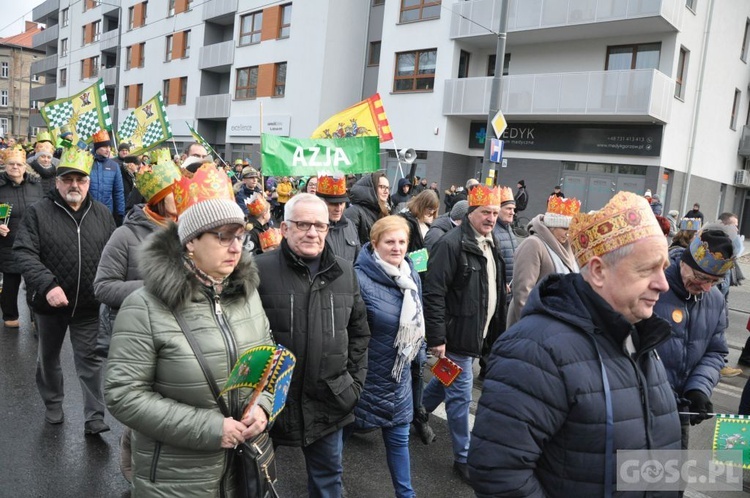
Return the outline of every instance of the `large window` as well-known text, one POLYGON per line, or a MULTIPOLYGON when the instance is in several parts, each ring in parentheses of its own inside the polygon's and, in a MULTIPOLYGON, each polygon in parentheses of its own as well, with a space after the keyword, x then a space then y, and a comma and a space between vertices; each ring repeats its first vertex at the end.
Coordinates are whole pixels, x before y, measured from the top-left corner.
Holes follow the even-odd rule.
POLYGON ((750 18, 746 22, 743 38, 742 46, 741 51, 741 60, 747 63, 748 51, 748 46, 750 42, 750 18))
POLYGON ((8 90, 4 90, 0 91, 0 107, 7 107, 8 105, 8 90))
POLYGON ((258 74, 259 66, 255 66, 251 67, 243 68, 237 70, 235 99, 253 99, 257 97, 258 74))
POLYGON ((437 50, 435 49, 398 53, 396 59, 396 69, 394 81, 394 92, 431 91, 434 86, 437 50))
POLYGON ((278 38, 286 38, 290 36, 292 7, 292 3, 281 6, 280 22, 279 33, 278 38))
POLYGON ((378 66, 380 61, 381 45, 381 41, 373 41, 375 42, 370 42, 368 60, 368 66, 378 66))
POLYGON ((280 63, 276 63, 274 69, 274 97, 283 97, 285 94, 286 77, 287 69, 287 62, 282 62, 280 63))
POLYGON ((179 105, 186 105, 188 77, 181 77, 179 84, 179 105))
POLYGON ((657 69, 659 65, 661 42, 644 44, 613 46, 608 47, 607 54, 606 70, 623 70, 646 69, 657 69))
POLYGON ((263 15, 262 11, 261 11, 241 16, 241 22, 240 45, 245 45, 259 43, 261 39, 262 19, 263 15))
POLYGON ((0 78, 9 78, 9 62, 3 62, 1 63, 0 64, 0 78))
POLYGON ((67 85, 67 68, 61 68, 59 74, 59 87, 63 87, 67 85))
POLYGON ((739 107, 741 98, 741 92, 739 89, 735 89, 730 123, 730 127, 732 130, 736 130, 737 120, 737 116, 739 111, 739 107))
POLYGON ((684 99, 685 91, 685 80, 687 76, 687 70, 689 58, 689 51, 681 46, 678 61, 677 70, 675 76, 675 98, 684 99))
POLYGON ((441 0, 401 0, 400 22, 408 22, 440 18, 441 0))

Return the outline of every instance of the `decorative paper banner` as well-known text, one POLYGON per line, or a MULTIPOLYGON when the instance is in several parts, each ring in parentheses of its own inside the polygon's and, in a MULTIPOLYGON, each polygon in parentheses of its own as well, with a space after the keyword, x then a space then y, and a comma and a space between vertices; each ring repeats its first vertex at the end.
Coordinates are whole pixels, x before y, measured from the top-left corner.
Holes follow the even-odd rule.
POLYGON ((428 257, 428 253, 426 248, 422 248, 422 249, 408 253, 407 255, 411 260, 413 264, 415 270, 420 273, 427 270, 428 257))
POLYGON ((146 152, 172 137, 172 131, 160 91, 155 96, 139 107, 134 109, 131 113, 119 127, 117 134, 120 143, 126 142, 132 145, 130 155, 140 155, 146 152))
POLYGON ((380 170, 379 141, 377 137, 369 137, 334 139, 302 139, 288 138, 262 133, 261 150, 263 170, 264 175, 285 176, 316 176, 320 173, 332 174, 334 173, 351 174, 374 172, 380 170))
POLYGON ((327 119, 312 133, 311 138, 341 138, 371 136, 378 136, 381 143, 394 139, 393 138, 380 95, 377 93, 366 99, 327 119))
POLYGON ((111 131, 112 125, 103 81, 101 77, 96 83, 70 98, 59 99, 49 103, 42 108, 40 112, 56 142, 62 126, 68 125, 74 134, 71 143, 77 143, 80 139, 87 143, 91 143, 91 136, 99 130, 111 131))
MULTIPOLYGON (((729 414, 717 414, 713 444, 713 449, 715 452, 725 450, 742 450, 742 461, 741 465, 743 469, 750 469, 750 417, 746 416, 729 414)), ((739 466, 737 462, 720 460, 724 463, 731 464, 739 466)))

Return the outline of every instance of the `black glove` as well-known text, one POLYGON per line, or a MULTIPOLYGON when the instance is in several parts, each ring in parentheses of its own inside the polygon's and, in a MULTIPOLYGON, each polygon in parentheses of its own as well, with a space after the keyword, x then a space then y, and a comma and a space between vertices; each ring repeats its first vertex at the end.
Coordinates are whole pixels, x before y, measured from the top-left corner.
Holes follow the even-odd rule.
POLYGON ((713 405, 708 397, 698 390, 692 390, 684 393, 684 397, 690 402, 689 410, 698 414, 696 415, 690 415, 690 425, 696 425, 707 419, 711 418, 713 415, 708 414, 713 412, 713 405))

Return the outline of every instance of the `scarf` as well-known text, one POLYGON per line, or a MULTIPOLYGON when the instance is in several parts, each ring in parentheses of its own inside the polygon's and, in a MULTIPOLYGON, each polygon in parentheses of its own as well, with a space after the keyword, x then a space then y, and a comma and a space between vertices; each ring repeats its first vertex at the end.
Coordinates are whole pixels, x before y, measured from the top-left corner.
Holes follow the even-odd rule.
POLYGON ((388 276, 392 278, 404 295, 401 310, 397 335, 393 345, 397 349, 397 354, 391 374, 394 379, 399 383, 404 368, 411 363, 418 353, 425 335, 425 329, 422 303, 416 282, 412 278, 410 265, 404 260, 398 267, 384 261, 377 252, 373 251, 374 261, 388 276))
POLYGON ((199 282, 205 286, 210 288, 214 291, 215 295, 220 295, 223 289, 223 287, 229 277, 225 277, 224 279, 218 280, 212 277, 204 272, 196 266, 194 261, 187 254, 183 254, 183 259, 185 268, 192 273, 199 282))
POLYGON ((151 209, 150 205, 146 204, 143 208, 143 212, 146 217, 151 221, 157 225, 163 228, 167 228, 169 221, 177 222, 176 218, 168 217, 164 217, 160 215, 156 212, 151 209))

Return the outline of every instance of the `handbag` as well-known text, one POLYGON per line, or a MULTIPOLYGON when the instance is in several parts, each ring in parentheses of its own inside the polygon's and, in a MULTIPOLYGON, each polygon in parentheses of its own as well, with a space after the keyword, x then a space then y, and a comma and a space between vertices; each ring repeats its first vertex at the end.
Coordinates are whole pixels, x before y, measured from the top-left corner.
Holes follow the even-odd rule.
MULTIPOLYGON (((251 440, 238 444, 233 451, 232 458, 236 476, 236 482, 237 496, 241 498, 280 498, 274 486, 277 480, 277 475, 275 461, 275 454, 272 441, 267 432, 263 432, 251 440)), ((182 317, 173 312, 175 318, 193 351, 210 388, 224 417, 232 417, 224 399, 220 396, 220 392, 204 356, 192 333, 182 317)))

